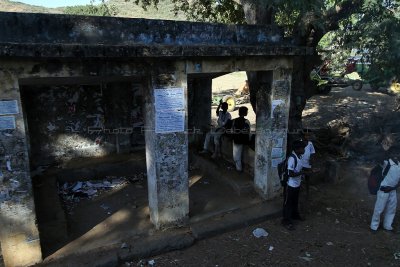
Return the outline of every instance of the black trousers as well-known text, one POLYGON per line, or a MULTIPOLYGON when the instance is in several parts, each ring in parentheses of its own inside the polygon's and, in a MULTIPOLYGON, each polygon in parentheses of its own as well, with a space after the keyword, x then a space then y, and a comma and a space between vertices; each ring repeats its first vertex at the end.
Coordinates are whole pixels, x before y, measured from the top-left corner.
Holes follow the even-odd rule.
POLYGON ((283 223, 291 223, 293 218, 294 219, 298 218, 300 217, 298 209, 298 203, 299 197, 300 187, 292 187, 287 185, 284 189, 284 195, 283 216, 283 223))

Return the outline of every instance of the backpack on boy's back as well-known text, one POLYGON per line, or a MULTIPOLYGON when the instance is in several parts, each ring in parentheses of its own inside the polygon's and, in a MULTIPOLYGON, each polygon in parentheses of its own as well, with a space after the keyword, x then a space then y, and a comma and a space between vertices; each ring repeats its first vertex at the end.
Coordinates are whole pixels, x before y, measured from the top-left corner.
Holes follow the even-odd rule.
POLYGON ((297 158, 292 152, 285 160, 278 164, 278 175, 280 179, 280 182, 283 187, 286 186, 287 183, 289 178, 288 169, 288 159, 291 157, 293 157, 294 161, 294 168, 298 167, 297 166, 297 158))
POLYGON ((376 195, 378 191, 380 188, 381 183, 389 171, 390 167, 390 163, 388 160, 388 163, 384 170, 383 171, 383 167, 379 164, 376 165, 370 172, 370 174, 368 180, 368 187, 370 194, 375 195, 376 195))

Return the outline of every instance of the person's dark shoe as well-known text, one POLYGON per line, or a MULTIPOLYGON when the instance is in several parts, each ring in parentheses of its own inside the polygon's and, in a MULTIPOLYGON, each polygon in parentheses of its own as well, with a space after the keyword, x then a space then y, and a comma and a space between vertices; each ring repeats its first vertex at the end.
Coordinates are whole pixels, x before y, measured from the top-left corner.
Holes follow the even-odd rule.
POLYGON ((386 233, 393 234, 395 233, 394 229, 392 227, 390 228, 383 228, 383 229, 386 233))
POLYGON ((295 228, 293 224, 290 223, 288 224, 283 225, 287 230, 291 231, 295 230, 295 228))
POLYGON ((375 234, 379 231, 377 230, 375 230, 371 228, 369 229, 370 231, 370 233, 375 234))
POLYGON ((296 216, 295 216, 291 219, 295 220, 300 221, 305 221, 305 220, 302 216, 298 215, 296 216))
POLYGON ((290 221, 283 219, 281 223, 283 227, 284 227, 288 230, 293 231, 291 230, 295 230, 295 229, 294 225, 290 221))

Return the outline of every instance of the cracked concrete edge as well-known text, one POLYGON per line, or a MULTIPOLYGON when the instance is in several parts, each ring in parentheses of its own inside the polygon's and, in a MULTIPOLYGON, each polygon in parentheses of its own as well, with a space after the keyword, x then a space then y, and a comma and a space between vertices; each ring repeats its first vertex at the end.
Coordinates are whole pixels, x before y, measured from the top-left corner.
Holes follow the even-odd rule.
POLYGON ((70 267, 93 266, 99 267, 106 266, 118 266, 118 256, 117 252, 118 248, 116 245, 110 245, 85 252, 72 254, 64 257, 62 256, 55 258, 47 258, 41 263, 34 265, 40 267, 70 267))
POLYGON ((145 258, 157 255, 168 252, 173 250, 177 250, 189 247, 194 244, 195 240, 188 227, 183 229, 173 230, 169 232, 165 232, 158 235, 152 236, 145 239, 135 246, 125 250, 120 250, 119 259, 123 262, 131 261, 132 260, 141 258, 145 258))
POLYGON ((250 208, 241 209, 211 218, 205 224, 204 221, 197 222, 191 225, 191 229, 194 237, 197 240, 199 240, 215 236, 224 233, 236 230, 245 227, 259 223, 269 219, 279 217, 282 211, 281 199, 276 199, 276 200, 265 202, 249 207, 250 208))
POLYGON ((145 237, 138 237, 123 241, 121 243, 102 247, 90 251, 69 255, 65 257, 53 258, 48 258, 43 262, 34 266, 47 267, 55 266, 60 267, 75 267, 88 266, 101 267, 118 266, 122 263, 132 261, 137 259, 150 257, 171 251, 189 247, 197 241, 259 223, 269 219, 279 217, 282 210, 281 199, 277 199, 270 201, 266 201, 250 207, 218 215, 212 218, 191 224, 189 227, 158 232, 153 235, 145 237), (125 248, 121 248, 122 243, 126 243, 125 248))
POLYGON ((151 236, 143 237, 138 237, 122 241, 120 243, 93 249, 94 250, 74 254, 63 257, 61 256, 57 258, 48 258, 43 262, 34 266, 49 267, 55 266, 60 267, 79 267, 84 266, 103 267, 118 266, 124 262, 156 255, 170 251, 185 248, 191 246, 195 241, 195 240, 191 233, 189 228, 183 228, 170 231, 165 231, 159 232, 151 236), (124 244, 124 248, 122 248, 122 244, 124 244))

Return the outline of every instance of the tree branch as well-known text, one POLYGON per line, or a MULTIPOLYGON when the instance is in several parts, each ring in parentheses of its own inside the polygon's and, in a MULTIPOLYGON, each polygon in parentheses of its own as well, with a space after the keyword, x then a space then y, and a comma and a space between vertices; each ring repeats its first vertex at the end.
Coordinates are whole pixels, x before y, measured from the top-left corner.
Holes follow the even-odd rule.
POLYGON ((362 0, 346 0, 328 10, 325 15, 324 24, 326 32, 334 30, 337 30, 339 27, 339 21, 345 18, 350 16, 352 14, 359 13, 363 10, 361 10, 363 2, 362 0))

